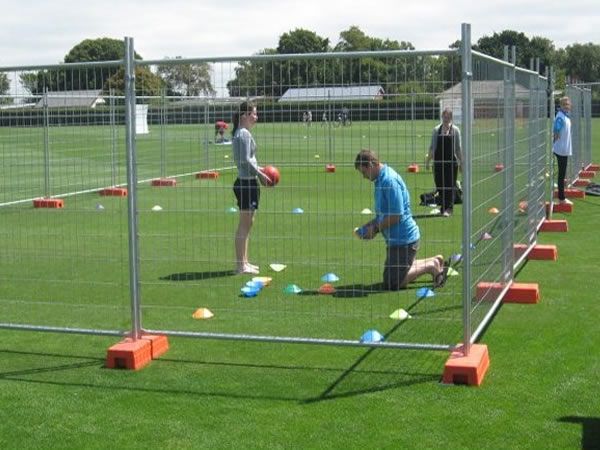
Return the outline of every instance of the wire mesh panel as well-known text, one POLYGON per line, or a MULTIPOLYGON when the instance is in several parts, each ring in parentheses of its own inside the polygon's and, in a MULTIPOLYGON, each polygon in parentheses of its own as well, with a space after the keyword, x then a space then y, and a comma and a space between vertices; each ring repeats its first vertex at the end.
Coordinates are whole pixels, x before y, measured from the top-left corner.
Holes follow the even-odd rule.
POLYGON ((583 90, 575 86, 566 86, 566 95, 571 99, 571 113, 570 111, 571 125, 572 153, 567 170, 567 185, 571 184, 579 177, 579 171, 583 169, 584 161, 584 157, 583 153, 584 147, 584 135, 585 131, 583 115, 583 90))
POLYGON ((515 74, 515 91, 516 95, 515 110, 515 137, 514 200, 513 205, 514 215, 513 238, 518 264, 526 249, 536 242, 537 229, 545 217, 546 158, 548 146, 548 131, 546 79, 534 72, 516 69, 515 74))
POLYGON ((434 199, 421 202, 421 195, 435 191, 433 173, 423 167, 435 126, 440 123, 440 103, 459 106, 461 92, 452 89, 459 81, 460 65, 455 51, 432 54, 413 52, 385 52, 361 54, 264 56, 223 61, 170 59, 138 63, 152 73, 172 73, 181 83, 167 95, 137 86, 138 103, 148 104, 149 133, 138 138, 138 174, 146 179, 171 178, 175 183, 140 183, 138 205, 144 328, 192 333, 290 337, 305 339, 343 339, 357 342, 367 330, 377 329, 387 342, 450 347, 461 339, 461 273, 455 270, 443 287, 434 288, 434 276, 441 272, 441 261, 460 251, 461 233, 460 204, 452 217, 442 217, 434 199), (374 185, 354 168, 355 157, 362 148, 374 149, 383 163, 399 172, 409 190, 411 209, 421 233, 417 257, 428 272, 402 291, 388 291, 381 286, 386 247, 383 238, 359 240, 353 230, 375 218, 374 185), (246 99, 255 102, 259 122, 250 130, 256 143, 259 166, 276 165, 281 177, 277 187, 261 187, 259 204, 250 233, 248 252, 251 262, 260 267, 258 274, 236 274, 235 236, 240 222, 240 211, 232 188, 238 175, 232 144, 232 115, 246 99), (247 297, 240 290, 255 277, 271 277, 272 281, 255 296, 247 297), (193 312, 204 307, 215 315, 209 320, 193 320, 193 312), (413 318, 402 321, 403 309, 413 318), (203 74, 200 82, 192 73, 203 74), (227 126, 221 134, 220 121, 227 126))
POLYGON ((583 110, 584 126, 583 153, 582 151, 583 159, 583 168, 586 169, 593 162, 592 157, 592 88, 590 87, 583 91, 583 110))
POLYGON ((499 287, 512 280, 513 236, 515 157, 515 107, 519 95, 515 88, 514 70, 506 63, 473 53, 472 102, 473 119, 472 124, 471 187, 472 200, 470 229, 466 230, 469 234, 471 278, 470 292, 472 297, 470 315, 471 331, 475 331, 489 315, 500 297, 499 287))
POLYGON ((0 241, 0 323, 54 327, 97 329, 123 329, 128 317, 127 284, 127 203, 120 197, 99 197, 97 190, 125 180, 123 173, 124 148, 123 141, 124 110, 122 98, 109 96, 109 83, 118 76, 119 62, 108 63, 0 69, 0 74, 9 81, 9 89, 2 99, 0 110, 0 241))
POLYGON ((592 163, 591 146, 591 116, 592 110, 591 106, 592 94, 590 87, 583 85, 567 85, 566 90, 566 94, 571 100, 571 128, 573 152, 570 166, 567 172, 570 184, 577 179, 581 170, 585 170, 588 165, 592 163))

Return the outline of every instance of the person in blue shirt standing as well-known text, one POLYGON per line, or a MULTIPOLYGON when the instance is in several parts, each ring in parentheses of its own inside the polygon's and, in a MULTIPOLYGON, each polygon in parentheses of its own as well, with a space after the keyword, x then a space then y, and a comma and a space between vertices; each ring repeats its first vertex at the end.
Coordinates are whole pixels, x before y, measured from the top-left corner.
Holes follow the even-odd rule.
POLYGON ((565 96, 560 99, 560 108, 555 117, 553 128, 553 152, 556 156, 558 167, 558 177, 557 181, 558 193, 558 197, 561 204, 572 204, 572 202, 565 197, 565 179, 568 161, 568 157, 572 156, 571 121, 569 115, 571 108, 571 101, 569 97, 565 96))
POLYGON ((419 227, 412 216, 409 192, 401 176, 392 168, 380 162, 376 154, 371 150, 363 149, 358 154, 355 160, 355 169, 359 171, 363 177, 373 182, 375 187, 374 193, 375 201, 376 217, 360 228, 360 238, 365 239, 373 239, 378 233, 382 234, 386 242, 387 252, 383 275, 383 285, 386 290, 397 290, 406 288, 408 284, 425 274, 431 274, 435 288, 445 284, 447 271, 445 270, 442 255, 419 260, 415 259, 419 245, 420 235, 419 227))

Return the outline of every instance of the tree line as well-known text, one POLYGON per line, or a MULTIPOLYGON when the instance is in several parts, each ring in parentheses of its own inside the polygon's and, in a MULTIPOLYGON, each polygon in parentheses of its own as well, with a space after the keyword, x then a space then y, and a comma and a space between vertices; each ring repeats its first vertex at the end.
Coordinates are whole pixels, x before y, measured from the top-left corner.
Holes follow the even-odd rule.
MULTIPOLYGON (((393 58, 364 57, 359 59, 335 59, 326 65, 316 60, 275 60, 268 63, 257 61, 241 61, 235 69, 234 76, 226 84, 230 96, 262 95, 279 97, 291 86, 353 85, 365 84, 370 80, 394 80, 386 88, 386 93, 417 92, 424 87, 413 81, 425 78, 448 84, 460 81, 460 66, 458 58, 443 56, 419 56, 410 61, 393 58)), ((521 32, 506 30, 479 39, 473 46, 478 51, 502 59, 505 45, 517 47, 517 66, 529 68, 531 58, 539 58, 542 75, 546 66, 555 68, 556 88, 563 89, 567 78, 580 82, 600 81, 600 45, 575 43, 558 49, 550 39, 536 36, 530 38, 521 32)), ((340 33, 338 42, 333 44, 313 31, 299 28, 285 33, 280 36, 276 47, 259 50, 256 55, 270 55, 389 50, 416 50, 412 43, 369 36, 355 25, 340 33)), ((165 59, 165 64, 158 65, 154 71, 146 67, 136 67, 136 87, 139 94, 155 96, 164 92, 170 96, 214 96, 216 92, 210 77, 211 66, 207 63, 191 64, 168 64, 169 60, 165 59)), ((31 96, 39 98, 45 91, 57 91, 98 89, 119 94, 124 91, 124 76, 122 68, 97 67, 88 69, 67 69, 31 71, 19 74, 19 82, 31 96)), ((85 40, 74 46, 64 58, 64 63, 121 60, 123 55, 123 42, 117 39, 102 38, 85 40)), ((0 73, 0 103, 10 103, 10 81, 5 73, 0 73)), ((456 49, 461 45, 459 40, 447 46, 456 49)), ((449 86, 428 86, 428 89, 444 89, 449 86)), ((136 53, 134 58, 141 60, 141 56, 136 53)))

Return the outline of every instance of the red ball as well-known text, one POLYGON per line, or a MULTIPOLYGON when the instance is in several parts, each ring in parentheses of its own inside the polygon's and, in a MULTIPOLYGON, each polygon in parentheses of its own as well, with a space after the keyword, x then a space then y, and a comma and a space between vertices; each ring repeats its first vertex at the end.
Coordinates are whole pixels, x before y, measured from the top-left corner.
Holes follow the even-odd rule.
POLYGON ((280 179, 280 175, 279 170, 275 167, 270 165, 263 167, 263 172, 271 181, 270 185, 268 186, 272 186, 277 185, 280 179))

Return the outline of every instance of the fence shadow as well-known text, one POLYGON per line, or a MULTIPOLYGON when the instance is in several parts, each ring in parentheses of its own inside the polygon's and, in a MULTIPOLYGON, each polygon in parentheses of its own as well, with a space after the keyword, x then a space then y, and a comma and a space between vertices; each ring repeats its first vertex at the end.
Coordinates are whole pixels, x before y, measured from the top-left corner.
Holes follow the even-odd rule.
POLYGON ((233 276, 237 274, 235 270, 223 270, 221 271, 192 272, 187 272, 175 273, 158 278, 164 281, 192 281, 233 276))

